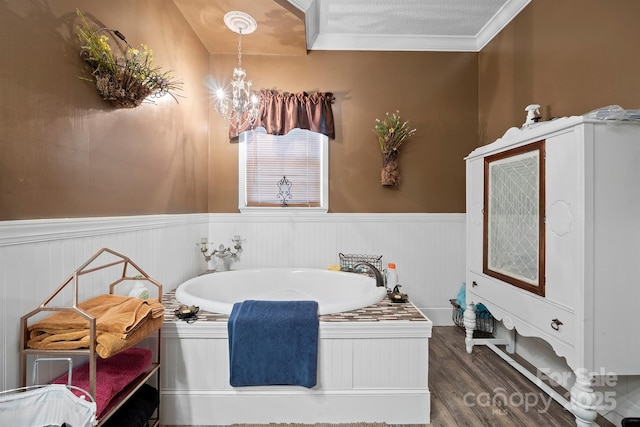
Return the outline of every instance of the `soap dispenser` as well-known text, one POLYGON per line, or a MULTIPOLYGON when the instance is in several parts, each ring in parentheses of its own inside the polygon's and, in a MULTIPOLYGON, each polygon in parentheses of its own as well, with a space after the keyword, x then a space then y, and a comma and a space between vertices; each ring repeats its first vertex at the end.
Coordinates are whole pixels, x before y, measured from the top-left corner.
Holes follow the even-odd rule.
POLYGON ((149 290, 144 286, 142 282, 138 281, 136 281, 134 285, 129 294, 130 297, 136 297, 142 299, 148 299, 150 296, 149 290))
POLYGON ((388 292, 392 292, 394 288, 399 282, 395 263, 388 263, 386 274, 386 284, 387 290, 388 292))

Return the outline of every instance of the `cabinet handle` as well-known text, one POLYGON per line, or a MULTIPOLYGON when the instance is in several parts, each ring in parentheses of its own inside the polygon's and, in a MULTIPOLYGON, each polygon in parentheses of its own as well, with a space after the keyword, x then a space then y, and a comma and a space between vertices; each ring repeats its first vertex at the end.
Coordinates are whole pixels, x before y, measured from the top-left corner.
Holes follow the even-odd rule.
POLYGON ((559 320, 557 319, 553 319, 551 323, 551 328, 557 331, 558 331, 560 326, 564 324, 559 320))
POLYGON ((478 286, 477 282, 476 281, 472 281, 472 287, 474 287, 478 286))

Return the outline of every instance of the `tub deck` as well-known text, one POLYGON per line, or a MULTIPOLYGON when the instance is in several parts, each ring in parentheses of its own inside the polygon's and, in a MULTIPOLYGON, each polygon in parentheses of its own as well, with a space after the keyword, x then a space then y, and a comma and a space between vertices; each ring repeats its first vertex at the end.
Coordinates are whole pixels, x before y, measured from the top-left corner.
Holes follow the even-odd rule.
MULTIPOLYGON (((393 303, 389 299, 385 298, 378 303, 358 309, 349 311, 324 315, 319 316, 320 322, 375 322, 385 320, 403 320, 423 322, 430 322, 412 303, 393 303)), ((175 309, 182 305, 175 299, 175 290, 174 290, 163 295, 162 302, 165 307, 164 322, 182 322, 174 314, 175 309)), ((221 321, 226 322, 229 316, 226 314, 213 313, 202 310, 198 313, 198 321, 219 322, 221 321)))
POLYGON ((240 423, 262 424, 271 423, 330 423, 385 422, 391 424, 430 424, 430 393, 428 387, 428 359, 432 322, 411 303, 393 303, 386 298, 374 305, 351 311, 320 316, 318 367, 318 385, 311 389, 293 386, 272 386, 230 387, 229 380, 227 325, 228 315, 199 311, 197 322, 187 323, 175 317, 174 310, 180 305, 172 291, 163 296, 165 319, 162 331, 163 361, 161 401, 162 420, 169 425, 228 425, 240 423))

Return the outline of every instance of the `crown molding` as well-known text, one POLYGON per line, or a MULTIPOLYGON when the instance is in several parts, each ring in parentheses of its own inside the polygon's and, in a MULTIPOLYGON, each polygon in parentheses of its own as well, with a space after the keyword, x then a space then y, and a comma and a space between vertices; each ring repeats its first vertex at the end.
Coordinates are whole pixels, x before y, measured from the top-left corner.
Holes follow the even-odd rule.
POLYGON ((475 37, 477 45, 476 51, 480 51, 516 17, 530 2, 532 0, 510 0, 505 4, 479 32, 475 37))

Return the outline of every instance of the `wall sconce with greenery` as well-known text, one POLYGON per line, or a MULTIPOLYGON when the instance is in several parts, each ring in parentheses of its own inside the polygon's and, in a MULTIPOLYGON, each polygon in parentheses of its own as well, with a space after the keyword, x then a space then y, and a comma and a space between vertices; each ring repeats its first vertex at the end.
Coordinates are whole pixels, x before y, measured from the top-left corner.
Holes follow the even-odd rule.
POLYGON ((174 78, 171 71, 162 71, 162 67, 154 65, 153 52, 142 43, 141 49, 135 49, 130 46, 123 35, 119 31, 106 28, 92 29, 81 12, 76 10, 82 22, 76 27, 81 47, 80 55, 82 59, 90 68, 93 78, 84 80, 94 81, 98 92, 105 100, 120 108, 133 108, 139 106, 142 102, 151 98, 157 98, 168 94, 177 101, 176 91, 182 90, 182 83, 174 78), (118 43, 125 43, 125 47, 118 43))
POLYGON ((416 132, 416 129, 410 129, 407 121, 402 122, 398 110, 393 114, 387 113, 383 120, 377 119, 375 124, 374 131, 377 135, 379 146, 382 156, 381 183, 384 186, 398 186, 400 179, 398 155, 400 146, 411 136, 416 132))

